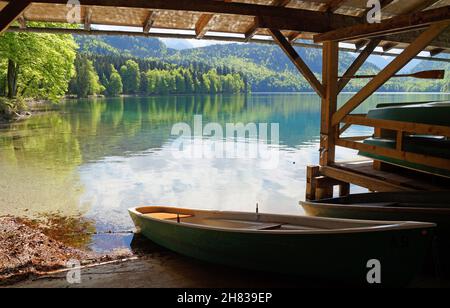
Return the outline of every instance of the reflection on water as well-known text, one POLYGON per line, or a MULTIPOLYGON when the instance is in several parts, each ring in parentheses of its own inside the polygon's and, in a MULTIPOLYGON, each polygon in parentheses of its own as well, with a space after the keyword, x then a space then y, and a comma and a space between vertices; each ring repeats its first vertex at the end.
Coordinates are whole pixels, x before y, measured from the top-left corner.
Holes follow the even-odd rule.
MULTIPOLYGON (((112 230, 130 230, 133 226, 125 209, 138 205, 155 204, 210 209, 254 211, 257 201, 262 212, 302 214, 297 202, 305 196, 305 167, 309 164, 317 164, 320 121, 320 100, 313 94, 254 94, 230 96, 177 96, 142 98, 124 98, 70 101, 61 105, 59 111, 33 117, 28 121, 0 127, 0 215, 6 214, 44 219, 50 224, 64 226, 72 235, 83 230, 102 232, 112 230), (175 137, 170 135, 173 124, 180 122, 192 123, 195 114, 203 115, 204 124, 209 122, 228 123, 280 123, 279 167, 274 170, 265 170, 256 159, 174 159, 171 143, 175 137)), ((381 102, 405 102, 449 99, 449 95, 386 95, 375 96, 355 112, 364 112, 381 102)), ((131 237, 125 237, 126 243, 121 245, 122 237, 112 241, 98 235, 75 242, 88 243, 94 248, 107 249, 129 244, 131 237)), ((354 151, 338 151, 338 159, 353 159, 354 151)), ((355 127, 347 133, 359 135, 372 132, 367 128, 355 127)), ((343 95, 341 103, 351 96, 343 95)))

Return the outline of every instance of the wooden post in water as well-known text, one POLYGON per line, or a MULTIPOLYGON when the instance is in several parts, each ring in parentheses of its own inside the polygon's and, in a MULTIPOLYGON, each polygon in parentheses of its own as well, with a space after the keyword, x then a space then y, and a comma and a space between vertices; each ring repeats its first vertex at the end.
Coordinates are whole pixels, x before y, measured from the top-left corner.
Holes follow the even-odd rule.
MULTIPOLYGON (((324 96, 321 103, 321 123, 320 146, 320 166, 328 166, 334 164, 335 160, 335 142, 338 135, 338 126, 332 124, 332 118, 337 109, 337 99, 339 91, 338 84, 338 69, 339 47, 337 42, 325 42, 323 45, 323 79, 322 84, 324 88, 324 96)), ((316 190, 316 198, 320 199, 333 197, 333 186, 330 185, 316 190)))

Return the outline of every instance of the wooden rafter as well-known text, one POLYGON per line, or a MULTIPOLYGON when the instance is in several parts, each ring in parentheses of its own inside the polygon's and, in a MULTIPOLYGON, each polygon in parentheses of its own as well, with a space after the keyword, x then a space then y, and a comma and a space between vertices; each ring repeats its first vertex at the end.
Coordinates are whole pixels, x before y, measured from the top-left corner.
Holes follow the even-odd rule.
POLYGON ((19 27, 22 29, 26 29, 27 27, 27 22, 23 14, 19 16, 17 20, 19 24, 19 27))
POLYGON ((450 27, 450 21, 445 21, 432 25, 425 31, 384 69, 362 89, 333 115, 333 125, 338 125, 344 117, 359 106, 364 101, 404 67, 408 63, 432 42, 434 38, 450 27))
POLYGON ((355 43, 355 48, 358 50, 360 50, 366 46, 369 42, 370 41, 366 40, 362 39, 363 40, 360 40, 356 42, 355 43))
POLYGON ((152 28, 157 16, 156 17, 156 12, 152 11, 149 11, 148 15, 145 22, 144 21, 143 32, 149 34, 151 29, 152 28))
POLYGON ((247 42, 250 41, 259 29, 260 24, 259 19, 260 18, 256 17, 255 16, 253 24, 247 29, 245 34, 244 34, 246 43, 247 42))
MULTIPOLYGON (((207 31, 207 26, 214 16, 214 14, 208 13, 209 14, 205 14, 201 15, 196 24, 195 29, 196 34, 196 38, 199 39, 203 38, 207 31)), ((232 2, 232 0, 223 0, 221 1, 228 2, 232 2)))
POLYGON ((440 54, 446 50, 442 48, 436 48, 430 51, 430 56, 433 57, 434 57, 440 54))
POLYGON ((395 47, 399 45, 398 44, 393 42, 388 42, 386 43, 381 46, 384 52, 388 52, 395 48, 395 47))
MULTIPOLYGON (((246 31, 245 33, 245 37, 246 41, 248 41, 253 38, 254 35, 256 34, 260 27, 260 18, 257 16, 256 16, 253 23, 250 26, 246 31)), ((292 1, 290 0, 275 0, 272 2, 272 6, 279 7, 284 7, 290 3, 292 1)))
POLYGON ((412 14, 399 16, 385 20, 381 23, 367 24, 361 24, 336 30, 321 34, 319 34, 314 37, 314 41, 318 43, 326 41, 344 41, 392 34, 425 28, 434 23, 442 21, 450 20, 450 6, 441 7, 441 8, 412 14))
POLYGON ((92 12, 91 8, 86 8, 85 12, 84 25, 84 29, 88 31, 92 30, 91 29, 92 13, 92 12))
POLYGON ((305 78, 311 85, 313 89, 317 92, 320 97, 324 97, 325 93, 324 88, 321 83, 307 65, 296 51, 292 45, 291 45, 280 31, 276 29, 269 29, 269 33, 270 32, 273 38, 286 54, 305 78))
POLYGON ((355 75, 369 57, 380 43, 382 41, 379 39, 373 39, 368 43, 366 47, 355 60, 350 66, 339 81, 338 86, 338 92, 341 92, 347 85, 350 81, 351 79, 345 77, 350 77, 355 75))
POLYGON ((13 2, 11 2, 6 5, 0 12, 0 36, 26 9, 31 5, 31 1, 27 0, 16 0, 13 2))
POLYGON ((416 5, 410 8, 410 9, 401 13, 406 14, 408 14, 420 11, 422 11, 432 6, 441 0, 423 0, 416 5))

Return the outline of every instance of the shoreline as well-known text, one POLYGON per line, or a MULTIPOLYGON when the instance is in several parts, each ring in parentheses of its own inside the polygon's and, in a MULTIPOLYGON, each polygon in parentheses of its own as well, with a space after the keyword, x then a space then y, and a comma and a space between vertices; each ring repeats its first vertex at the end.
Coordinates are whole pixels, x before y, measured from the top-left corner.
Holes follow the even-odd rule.
POLYGON ((111 262, 118 261, 132 256, 132 252, 122 250, 114 251, 108 254, 99 254, 82 249, 72 247, 59 241, 50 235, 31 220, 9 216, 0 216, 0 286, 11 285, 27 280, 50 274, 53 272, 66 271, 70 265, 69 261, 77 261, 82 267, 111 262))

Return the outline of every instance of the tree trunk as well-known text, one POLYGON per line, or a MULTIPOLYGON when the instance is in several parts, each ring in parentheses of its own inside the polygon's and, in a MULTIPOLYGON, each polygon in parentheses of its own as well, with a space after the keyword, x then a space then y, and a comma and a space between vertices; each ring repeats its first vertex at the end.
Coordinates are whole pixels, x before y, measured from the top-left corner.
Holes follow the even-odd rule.
POLYGON ((8 95, 7 97, 11 99, 16 97, 17 95, 17 82, 19 71, 19 65, 14 62, 15 61, 9 60, 8 61, 7 84, 8 91, 8 95))

